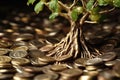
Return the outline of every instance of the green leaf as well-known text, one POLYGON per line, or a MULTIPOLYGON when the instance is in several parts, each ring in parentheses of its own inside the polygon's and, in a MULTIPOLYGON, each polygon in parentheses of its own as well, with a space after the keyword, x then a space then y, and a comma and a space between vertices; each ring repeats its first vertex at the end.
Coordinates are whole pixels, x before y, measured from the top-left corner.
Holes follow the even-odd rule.
POLYGON ((88 17, 93 21, 99 21, 101 17, 101 14, 92 14, 88 17))
POLYGON ((42 11, 44 6, 44 2, 41 1, 39 2, 35 5, 34 10, 37 14, 41 11, 42 11))
POLYGON ((75 21, 78 19, 78 10, 76 8, 72 10, 71 15, 72 20, 75 21))
POLYGON ((88 12, 89 11, 91 10, 94 3, 94 0, 89 0, 86 6, 88 12))
POLYGON ((98 14, 100 10, 100 8, 99 7, 95 7, 91 10, 91 14, 98 14))
POLYGON ((97 0, 100 7, 101 6, 106 6, 110 3, 104 0, 97 0))
POLYGON ((52 13, 49 17, 50 21, 51 20, 55 19, 58 15, 58 13, 56 12, 54 13, 52 13))
POLYGON ((58 12, 58 0, 52 0, 49 2, 49 6, 50 10, 52 10, 54 12, 58 12))
POLYGON ((32 4, 37 0, 28 0, 27 3, 28 7, 31 3, 32 4))
POLYGON ((78 7, 76 8, 78 13, 79 14, 83 13, 83 7, 78 7))
POLYGON ((115 7, 119 7, 120 9, 120 0, 113 0, 113 4, 115 7))

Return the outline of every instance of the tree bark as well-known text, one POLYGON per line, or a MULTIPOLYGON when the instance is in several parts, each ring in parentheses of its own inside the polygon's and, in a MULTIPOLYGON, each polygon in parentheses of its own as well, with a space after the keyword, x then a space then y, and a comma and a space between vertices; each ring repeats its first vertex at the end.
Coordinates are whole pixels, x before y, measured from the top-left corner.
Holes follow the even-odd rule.
POLYGON ((59 43, 55 44, 51 50, 47 52, 49 53, 45 56, 49 56, 52 57, 58 62, 67 60, 72 58, 73 59, 78 57, 83 58, 92 58, 98 55, 100 55, 100 52, 96 49, 92 47, 90 46, 92 45, 87 44, 86 40, 85 39, 82 30, 83 32, 82 27, 83 26, 79 24, 81 23, 76 22, 72 22, 71 24, 71 28, 69 32, 66 36, 66 37, 62 39, 59 43))

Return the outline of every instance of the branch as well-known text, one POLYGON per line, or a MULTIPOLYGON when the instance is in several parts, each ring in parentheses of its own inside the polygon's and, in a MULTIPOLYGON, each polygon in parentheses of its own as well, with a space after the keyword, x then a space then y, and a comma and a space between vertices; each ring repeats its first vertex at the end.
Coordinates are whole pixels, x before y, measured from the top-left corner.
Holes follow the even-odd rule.
POLYGON ((58 3, 62 8, 68 12, 69 8, 68 10, 68 6, 67 6, 60 1, 58 1, 58 3))
POLYGON ((89 14, 89 12, 86 12, 80 20, 80 25, 83 25, 85 21, 89 14))
POLYGON ((98 22, 94 21, 87 21, 86 19, 85 23, 96 24, 98 22))
POLYGON ((81 0, 83 8, 84 9, 86 9, 86 4, 84 0, 81 0))
POLYGON ((111 12, 116 9, 115 8, 114 6, 113 8, 112 8, 108 10, 101 11, 98 13, 102 14, 106 13, 111 12))
POLYGON ((68 20, 70 20, 68 15, 69 14, 60 12, 59 15, 67 19, 68 20))
POLYGON ((78 1, 79 0, 74 0, 73 3, 69 8, 70 11, 74 6, 75 6, 78 1))

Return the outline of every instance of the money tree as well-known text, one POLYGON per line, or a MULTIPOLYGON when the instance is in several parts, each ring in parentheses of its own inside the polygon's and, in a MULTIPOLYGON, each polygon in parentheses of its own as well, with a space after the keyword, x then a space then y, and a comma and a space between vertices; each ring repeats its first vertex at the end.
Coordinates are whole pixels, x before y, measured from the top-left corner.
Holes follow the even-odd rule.
POLYGON ((88 24, 95 23, 99 23, 100 21, 104 21, 103 15, 110 12, 114 11, 116 8, 120 8, 120 0, 28 0, 27 5, 33 4, 34 6, 35 4, 34 10, 37 14, 41 11, 42 11, 45 6, 51 11, 51 13, 48 18, 52 20, 58 16, 61 16, 67 19, 70 23, 70 30, 67 34, 59 43, 53 44, 52 48, 48 51, 47 52, 46 56, 48 56, 55 59, 55 60, 59 62, 62 61, 67 60, 71 58, 73 59, 78 57, 83 58, 93 58, 101 54, 101 52, 97 49, 93 47, 86 41, 84 36, 83 33, 83 28, 85 25, 83 24, 90 23, 88 24))

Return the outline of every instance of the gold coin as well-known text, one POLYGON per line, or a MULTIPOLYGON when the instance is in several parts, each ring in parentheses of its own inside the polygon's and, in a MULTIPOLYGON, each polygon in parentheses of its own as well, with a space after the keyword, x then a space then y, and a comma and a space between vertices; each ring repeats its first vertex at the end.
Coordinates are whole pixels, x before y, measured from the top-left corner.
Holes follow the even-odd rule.
POLYGON ((8 50, 4 48, 0 48, 0 55, 3 55, 8 53, 8 50))
POLYGON ((0 80, 11 80, 14 75, 12 74, 0 74, 0 80))
POLYGON ((94 58, 92 59, 87 60, 85 64, 89 66, 92 65, 99 65, 104 62, 103 61, 101 58, 94 58))
POLYGON ((53 65, 51 66, 51 70, 56 71, 61 71, 67 69, 67 66, 64 64, 59 64, 57 65, 53 65))
POLYGON ((55 62, 55 59, 51 57, 45 56, 41 56, 43 57, 38 57, 38 58, 40 61, 48 63, 55 62))
POLYGON ((15 50, 17 51, 13 51, 9 53, 9 56, 12 58, 21 58, 26 57, 28 53, 26 52, 28 51, 22 50, 15 50))
POLYGON ((7 68, 12 68, 12 65, 10 63, 6 63, 2 62, 4 63, 0 63, 0 69, 7 68))
POLYGON ((62 76, 71 77, 75 77, 80 75, 84 72, 80 69, 76 69, 78 68, 74 69, 69 69, 65 70, 60 73, 62 76))
POLYGON ((8 56, 0 56, 0 63, 6 63, 11 61, 11 58, 8 56))
POLYGON ((11 69, 0 69, 0 73, 13 73, 17 71, 13 68, 9 68, 11 69))
POLYGON ((30 63, 29 59, 23 58, 16 58, 12 59, 11 63, 14 65, 25 65, 30 63))
POLYGON ((24 71, 31 73, 43 73, 42 70, 42 68, 33 66, 26 66, 22 67, 24 71))
POLYGON ((38 58, 32 58, 31 60, 31 64, 35 66, 44 66, 48 64, 48 63, 40 61, 38 58))
POLYGON ((28 47, 24 45, 24 46, 15 47, 13 50, 15 51, 19 51, 19 50, 23 51, 27 51, 28 49, 28 47))
POLYGON ((106 52, 108 53, 103 53, 105 54, 98 56, 104 61, 109 61, 115 59, 116 55, 117 56, 115 52, 106 52))
POLYGON ((74 63, 76 66, 81 67, 85 67, 85 62, 89 59, 87 58, 79 58, 75 60, 74 63))
POLYGON ((58 77, 58 75, 52 74, 41 74, 36 76, 35 75, 34 80, 56 80, 58 77))

